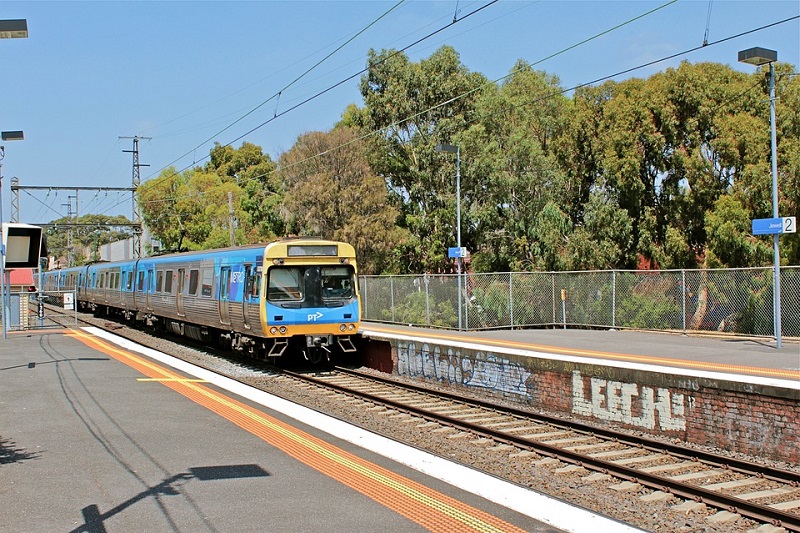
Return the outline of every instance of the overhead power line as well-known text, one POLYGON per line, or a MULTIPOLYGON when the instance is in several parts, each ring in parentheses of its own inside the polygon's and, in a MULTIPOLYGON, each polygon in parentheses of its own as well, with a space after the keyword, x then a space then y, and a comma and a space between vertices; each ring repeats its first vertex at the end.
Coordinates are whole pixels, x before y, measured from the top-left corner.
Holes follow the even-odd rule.
MULTIPOLYGON (((282 93, 291 87, 346 46, 347 45, 405 2, 405 0, 401 0, 352 36, 342 44, 305 71, 274 94, 251 109, 216 133, 173 161, 161 168, 158 172, 162 171, 178 161, 191 154, 199 148, 211 141, 243 120, 274 99, 279 100, 282 93)), ((275 110, 273 114, 273 118, 277 117, 277 102, 275 110)))
MULTIPOLYGON (((672 54, 626 69, 546 95, 525 105, 540 102, 558 95, 567 93, 649 67, 653 65, 695 52, 707 46, 713 46, 783 24, 797 20, 800 16, 794 16, 742 32, 672 54)), ((536 65, 597 38, 655 11, 676 2, 673 0, 661 6, 577 43, 539 60, 531 64, 536 65)), ((396 126, 469 95, 479 89, 473 90, 440 103, 412 116, 399 121, 389 127, 396 126)), ((303 101, 279 114, 278 117, 287 113, 342 84, 356 76, 366 72, 368 67, 303 101)), ((380 133, 387 128, 370 132, 354 140, 326 151, 327 153, 380 133)), ((450 23, 396 52, 400 53, 451 26, 454 23, 450 23)), ((274 118, 267 121, 225 145, 229 146, 252 132, 274 120, 274 118)), ((494 84, 513 75, 515 71, 489 83, 494 84)), ((487 4, 479 9, 466 15, 460 21, 492 4, 487 4)), ((318 154, 293 164, 299 164, 324 154, 318 154)), ((249 179, 257 179, 269 176, 269 172, 249 179)), ((166 177, 170 177, 189 168, 189 166, 166 177)), ((161 199, 156 202, 167 201, 171 199, 161 199)))

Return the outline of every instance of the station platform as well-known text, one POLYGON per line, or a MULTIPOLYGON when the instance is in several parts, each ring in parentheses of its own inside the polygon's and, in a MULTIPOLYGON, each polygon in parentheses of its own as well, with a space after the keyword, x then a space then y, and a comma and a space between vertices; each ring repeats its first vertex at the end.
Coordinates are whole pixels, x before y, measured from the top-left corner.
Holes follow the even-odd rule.
POLYGON ((366 322, 360 328, 366 365, 388 373, 464 389, 486 396, 526 405, 554 415, 577 418, 594 425, 628 428, 657 436, 797 464, 800 460, 800 417, 794 416, 800 409, 800 343, 795 339, 784 339, 780 350, 772 340, 718 336, 701 336, 622 330, 543 329, 533 330, 455 331, 366 322))
POLYGON ((462 345, 497 350, 506 353, 527 353, 533 355, 550 356, 602 362, 611 366, 633 363, 673 368, 688 375, 697 375, 701 372, 713 372, 746 376, 761 376, 785 380, 790 387, 793 381, 800 388, 800 339, 782 339, 782 347, 778 349, 774 340, 723 335, 692 335, 626 330, 546 329, 530 329, 475 331, 460 331, 422 328, 371 322, 363 322, 360 331, 365 337, 382 338, 396 337, 408 339, 441 341, 454 346, 462 345))
POLYGON ((108 334, 91 329, 11 334, 0 342, 0 480, 0 532, 221 531, 283 531, 304 532, 377 531, 526 531, 531 532, 636 530, 366 432, 362 430, 108 334), (545 512, 544 520, 531 514, 545 512))

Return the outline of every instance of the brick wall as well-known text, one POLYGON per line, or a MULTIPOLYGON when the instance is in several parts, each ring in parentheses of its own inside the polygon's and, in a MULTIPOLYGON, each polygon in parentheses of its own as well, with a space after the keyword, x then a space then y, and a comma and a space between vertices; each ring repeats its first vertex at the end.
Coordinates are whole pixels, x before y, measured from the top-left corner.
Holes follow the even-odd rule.
POLYGON ((373 338, 363 346, 371 367, 386 371, 390 366, 395 374, 427 380, 438 384, 464 388, 480 392, 486 396, 525 404, 552 414, 577 418, 594 425, 635 429, 651 434, 796 464, 800 461, 800 390, 678 375, 668 372, 646 371, 571 362, 486 351, 469 350, 431 343, 373 338))

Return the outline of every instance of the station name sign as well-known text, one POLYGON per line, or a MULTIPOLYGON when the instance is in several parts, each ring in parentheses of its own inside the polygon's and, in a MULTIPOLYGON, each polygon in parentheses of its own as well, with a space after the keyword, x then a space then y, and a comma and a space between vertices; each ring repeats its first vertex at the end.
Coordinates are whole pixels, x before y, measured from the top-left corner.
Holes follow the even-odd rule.
POLYGON ((466 247, 448 247, 448 258, 466 258, 467 254, 466 247))
POLYGON ((762 219, 752 219, 752 235, 759 235, 794 233, 797 231, 796 217, 792 216, 793 217, 785 217, 762 219))

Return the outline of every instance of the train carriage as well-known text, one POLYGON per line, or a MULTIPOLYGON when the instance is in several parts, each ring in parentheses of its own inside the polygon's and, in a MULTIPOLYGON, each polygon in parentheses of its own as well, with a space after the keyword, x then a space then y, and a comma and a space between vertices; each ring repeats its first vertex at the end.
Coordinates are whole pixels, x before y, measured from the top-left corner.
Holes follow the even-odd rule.
POLYGON ((206 340, 211 333, 209 328, 245 333, 253 333, 253 323, 259 332, 258 288, 264 253, 264 245, 171 255, 140 260, 138 264, 137 310, 146 317, 161 317, 170 331, 200 340, 206 340), (241 280, 250 287, 255 287, 255 293, 245 297, 241 280))
POLYGON ((360 322, 360 300, 358 292, 355 250, 346 243, 310 238, 284 239, 267 244, 173 254, 111 263, 100 263, 45 273, 45 290, 77 289, 79 307, 99 314, 116 315, 203 342, 216 341, 261 357, 279 357, 292 345, 314 363, 329 358, 334 351, 355 352, 353 341, 360 322))

